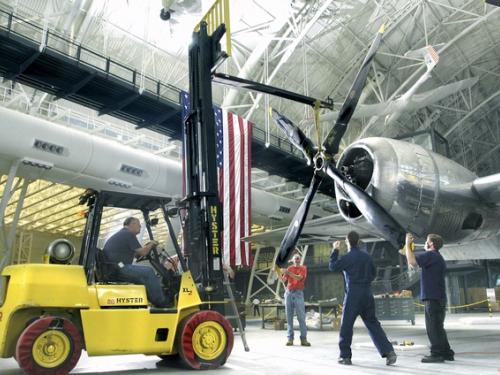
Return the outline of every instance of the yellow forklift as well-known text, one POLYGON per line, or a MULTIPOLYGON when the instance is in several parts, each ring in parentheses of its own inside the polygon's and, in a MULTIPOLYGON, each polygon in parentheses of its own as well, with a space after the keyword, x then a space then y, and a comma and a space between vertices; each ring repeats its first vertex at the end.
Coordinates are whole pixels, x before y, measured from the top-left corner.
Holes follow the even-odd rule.
POLYGON ((167 295, 171 295, 172 307, 168 308, 149 307, 144 285, 107 282, 101 250, 96 248, 103 209, 107 207, 141 210, 150 239, 154 239, 152 225, 157 224, 157 218, 151 219, 150 212, 160 210, 172 234, 173 232, 167 210, 170 199, 112 192, 91 192, 82 198, 89 204, 87 223, 78 266, 68 264, 74 251, 67 240, 56 241, 49 249, 50 261, 46 264, 30 264, 9 266, 4 269, 1 276, 6 285, 0 309, 0 358, 14 357, 25 372, 30 375, 51 374, 68 374, 78 362, 82 349, 86 350, 89 356, 127 354, 157 355, 164 359, 178 359, 189 368, 198 369, 213 368, 223 365, 231 352, 233 344, 233 328, 225 317, 215 311, 200 309, 202 302, 199 291, 200 285, 196 285, 176 242, 174 244, 180 263, 181 273, 176 275, 166 270, 161 263, 158 251, 155 247, 148 256, 148 260, 163 280, 167 295))
MULTIPOLYGON (((178 357, 187 367, 194 369, 216 368, 224 364, 231 352, 234 340, 233 330, 227 319, 216 311, 204 308, 221 308, 219 302, 224 299, 224 277, 220 236, 222 229, 222 222, 218 189, 216 154, 216 131, 212 99, 212 82, 273 95, 313 106, 318 114, 319 108, 334 108, 331 99, 321 101, 282 89, 216 72, 217 67, 231 54, 229 28, 229 0, 217 0, 196 28, 189 49, 189 111, 182 124, 185 172, 184 176, 185 196, 177 210, 182 211, 183 247, 181 251, 174 236, 172 238, 182 269, 181 276, 166 275, 156 250, 152 250, 149 261, 161 277, 172 300, 172 308, 155 308, 149 306, 144 285, 108 283, 99 261, 102 251, 96 247, 103 207, 118 207, 142 210, 149 235, 153 239, 151 211, 160 209, 172 235, 172 230, 167 209, 170 199, 111 192, 90 192, 81 199, 90 206, 79 265, 67 265, 71 248, 66 240, 53 245, 50 253, 51 263, 8 266, 1 271, 0 308, 0 358, 15 357, 22 369, 29 375, 66 375, 75 367, 83 348, 90 355, 114 355, 139 353, 159 356, 166 360, 178 357), (226 34, 226 52, 221 50, 220 40, 226 34)), ((156 124, 155 130, 168 135, 170 130, 156 124)), ((245 349, 249 351, 241 331, 245 349)))
POLYGON ((167 360, 176 356, 188 367, 194 369, 216 368, 224 364, 231 352, 234 340, 233 329, 227 319, 217 311, 204 309, 218 307, 224 296, 224 278, 220 240, 222 224, 218 187, 215 143, 215 122, 212 104, 211 73, 227 56, 221 49, 220 40, 227 30, 224 23, 218 25, 212 21, 229 20, 228 0, 218 0, 204 18, 212 19, 211 26, 203 20, 193 34, 193 41, 189 49, 190 93, 190 110, 183 122, 183 143, 185 166, 184 184, 186 191, 182 204, 183 216, 183 249, 175 248, 183 270, 179 278, 165 277, 155 250, 149 260, 168 286, 167 291, 176 294, 171 308, 155 308, 149 306, 144 285, 107 283, 97 260, 102 252, 96 247, 103 207, 135 208, 142 211, 152 240, 150 212, 155 209, 163 210, 165 220, 170 223, 166 210, 169 199, 110 192, 89 193, 84 199, 90 206, 79 265, 68 265, 69 243, 62 241, 52 247, 51 252, 52 263, 15 265, 5 267, 1 273, 2 288, 0 294, 0 358, 14 357, 27 375, 66 375, 75 367, 83 348, 90 355, 115 355, 139 353, 159 356, 167 360))

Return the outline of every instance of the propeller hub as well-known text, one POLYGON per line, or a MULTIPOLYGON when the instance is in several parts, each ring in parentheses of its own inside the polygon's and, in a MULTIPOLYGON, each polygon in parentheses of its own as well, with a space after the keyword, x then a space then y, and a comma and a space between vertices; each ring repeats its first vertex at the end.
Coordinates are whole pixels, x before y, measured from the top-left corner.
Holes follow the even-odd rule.
POLYGON ((314 158, 313 160, 314 166, 315 171, 319 171, 322 170, 325 165, 325 156, 321 153, 317 153, 314 158))

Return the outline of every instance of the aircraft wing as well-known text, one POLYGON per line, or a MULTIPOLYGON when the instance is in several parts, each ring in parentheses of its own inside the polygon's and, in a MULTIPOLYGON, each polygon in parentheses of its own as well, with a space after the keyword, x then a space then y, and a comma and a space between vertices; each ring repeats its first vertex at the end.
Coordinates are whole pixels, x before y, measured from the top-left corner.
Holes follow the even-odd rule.
POLYGON ((478 178, 473 181, 472 186, 473 191, 478 194, 481 200, 492 206, 499 208, 500 206, 500 173, 496 174, 478 178))
MULTIPOLYGON (((445 85, 419 94, 413 94, 404 102, 396 100, 374 104, 360 104, 353 114, 353 118, 362 118, 374 116, 382 116, 389 115, 396 112, 407 112, 419 109, 435 103, 453 94, 465 89, 473 86, 478 81, 478 77, 473 77, 445 85)), ((320 116, 321 121, 334 121, 338 115, 338 111, 332 111, 320 116)), ((314 119, 308 119, 303 122, 305 124, 312 124, 314 119)))
MULTIPOLYGON (((382 241, 383 240, 375 231, 370 224, 363 220, 355 224, 348 223, 340 214, 335 214, 330 216, 308 221, 305 224, 297 245, 304 245, 329 242, 340 239, 344 239, 347 233, 352 230, 357 231, 364 242, 382 241)), ((279 246, 285 234, 287 227, 283 227, 277 229, 271 230, 251 236, 243 238, 245 241, 267 246, 279 246)))
POLYGON ((419 94, 415 94, 410 97, 404 111, 411 111, 419 109, 435 103, 453 94, 465 89, 473 86, 478 81, 478 77, 473 77, 445 85, 425 92, 419 94))

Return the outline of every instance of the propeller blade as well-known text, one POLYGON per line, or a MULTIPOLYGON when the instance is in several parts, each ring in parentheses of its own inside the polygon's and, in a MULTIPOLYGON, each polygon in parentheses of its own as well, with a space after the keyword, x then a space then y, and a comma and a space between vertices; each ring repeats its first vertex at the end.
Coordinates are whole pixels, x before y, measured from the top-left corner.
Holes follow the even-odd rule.
POLYGON ((335 181, 335 182, 349 197, 366 219, 369 222, 379 231, 386 240, 390 242, 395 248, 399 249, 405 244, 405 229, 377 202, 361 188, 347 180, 345 176, 334 166, 327 162, 322 170, 335 181))
POLYGON ((287 136, 291 143, 293 144, 303 153, 307 160, 309 165, 312 163, 316 150, 311 140, 305 136, 305 135, 299 127, 293 123, 286 117, 278 112, 273 108, 271 111, 272 117, 276 123, 280 128, 287 136))
POLYGON ((280 245, 280 249, 275 262, 277 266, 284 268, 287 264, 287 262, 296 246, 299 237, 306 219, 311 203, 318 188, 323 178, 316 173, 314 173, 309 189, 302 203, 295 214, 280 245))
POLYGON ((382 25, 367 54, 359 71, 340 110, 335 124, 327 136, 323 144, 326 153, 330 155, 334 155, 338 153, 340 142, 347 128, 347 126, 358 103, 361 94, 367 78, 370 67, 380 43, 382 35, 386 28, 382 25))

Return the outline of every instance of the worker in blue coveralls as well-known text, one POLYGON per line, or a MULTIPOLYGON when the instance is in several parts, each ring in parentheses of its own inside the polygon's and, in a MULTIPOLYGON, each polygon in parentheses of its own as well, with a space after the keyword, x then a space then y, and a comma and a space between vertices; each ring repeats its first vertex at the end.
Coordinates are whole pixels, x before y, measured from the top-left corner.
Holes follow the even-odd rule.
POLYGON ((353 325, 358 315, 361 317, 369 332, 371 338, 381 356, 386 358, 386 364, 391 365, 395 363, 397 358, 392 345, 389 341, 375 314, 375 303, 371 288, 371 283, 375 277, 375 268, 371 256, 358 248, 359 234, 354 231, 350 231, 346 237, 346 241, 348 253, 339 259, 339 253, 340 241, 336 241, 333 246, 333 250, 330 257, 329 266, 330 271, 343 271, 345 282, 345 293, 341 325, 339 335, 339 340, 340 356, 337 363, 347 365, 351 365, 351 345, 353 333, 353 325))

